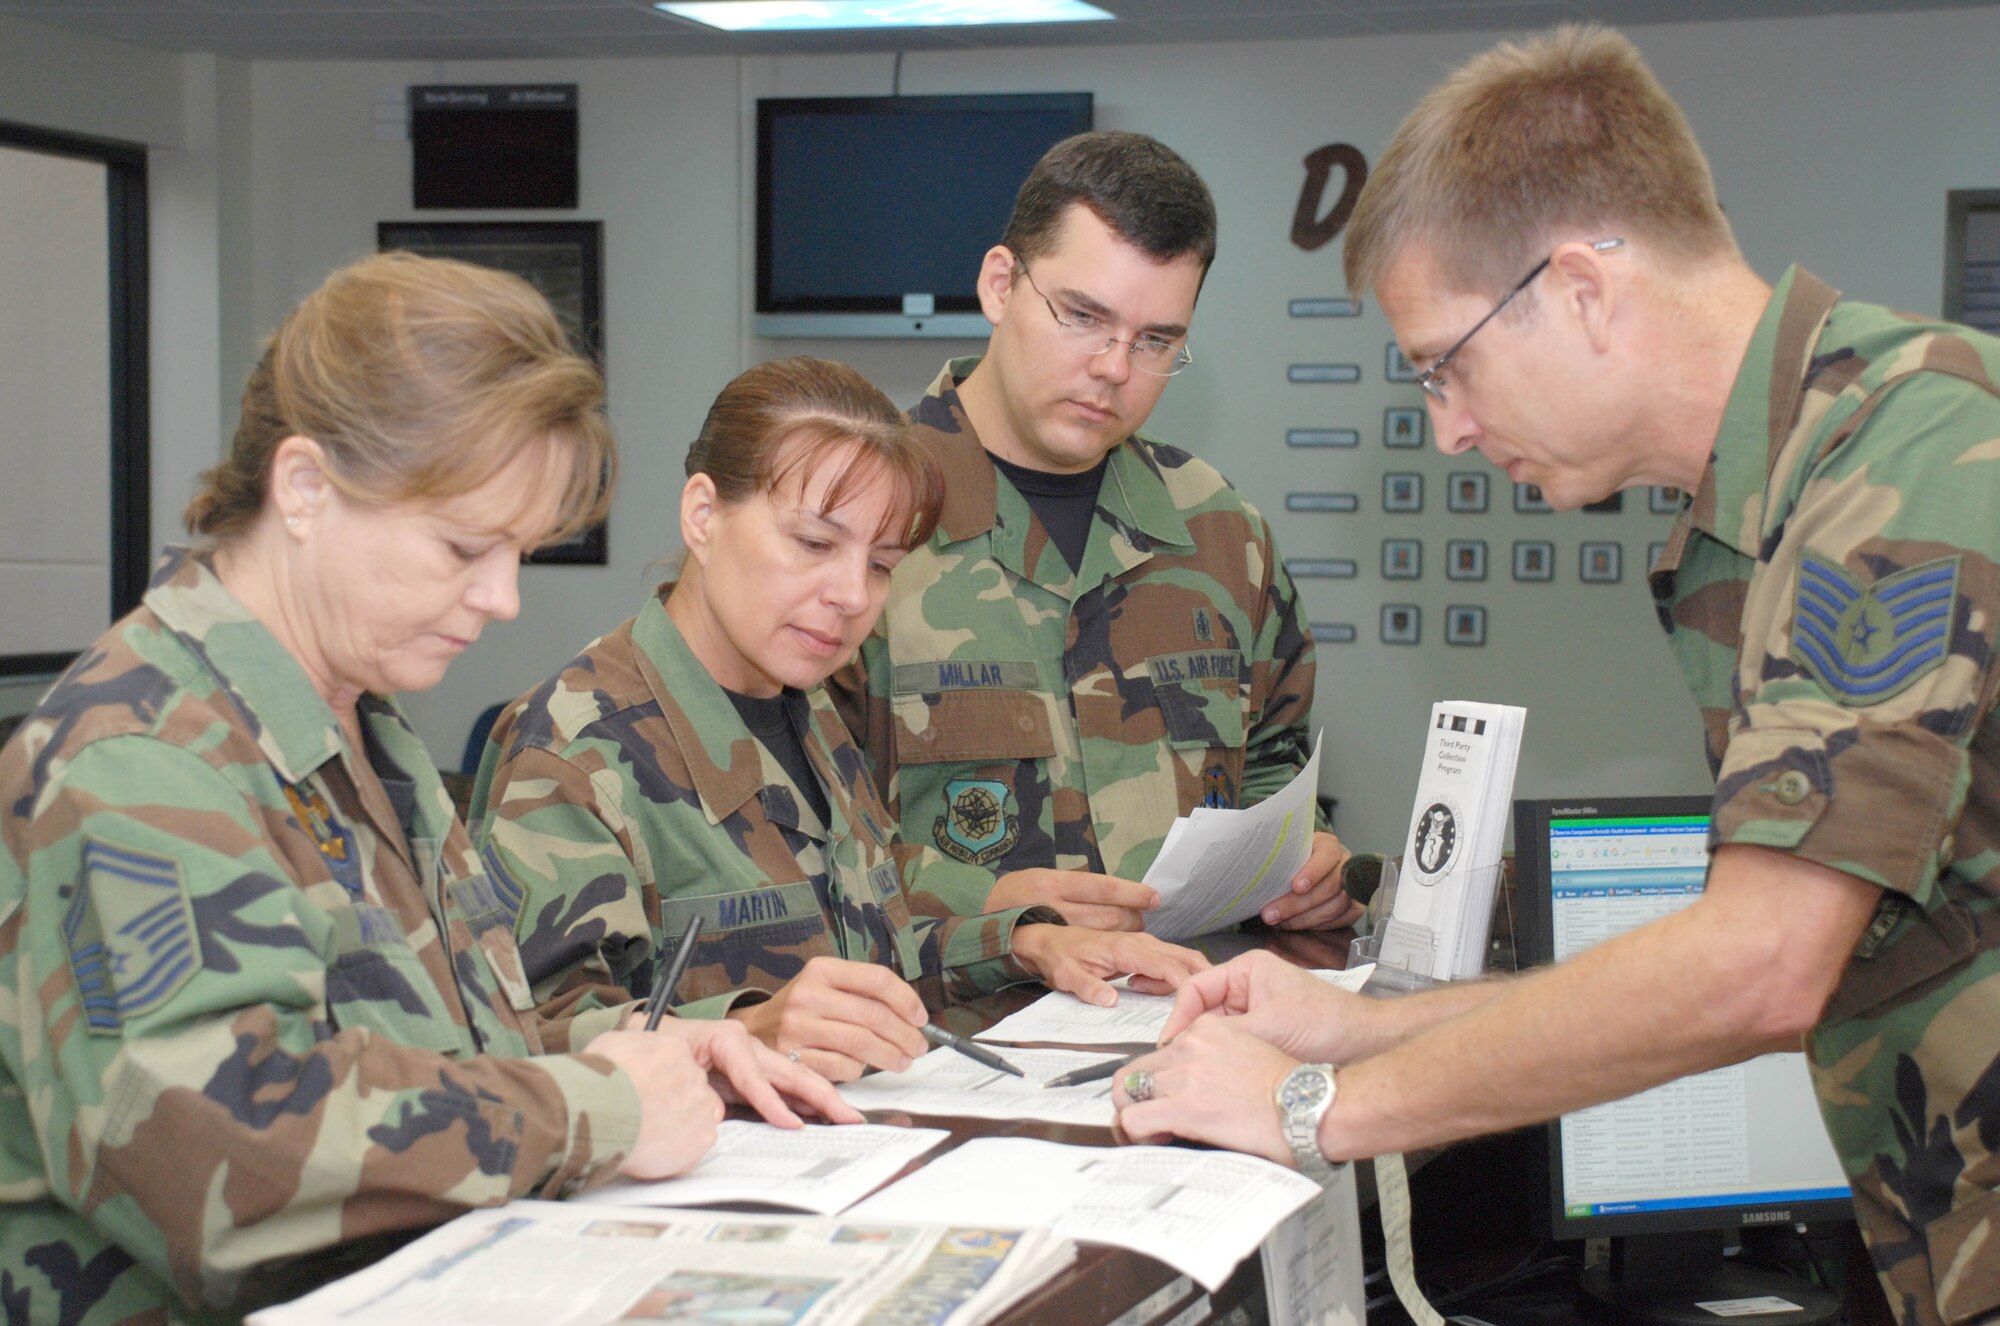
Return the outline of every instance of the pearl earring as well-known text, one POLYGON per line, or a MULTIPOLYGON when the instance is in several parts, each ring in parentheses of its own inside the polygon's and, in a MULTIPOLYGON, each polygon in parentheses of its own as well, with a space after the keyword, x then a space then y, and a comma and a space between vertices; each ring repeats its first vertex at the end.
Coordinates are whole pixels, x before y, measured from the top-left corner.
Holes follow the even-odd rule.
POLYGON ((285 522, 288 527, 297 527, 299 523, 299 517, 296 515, 289 515, 285 518, 285 522))

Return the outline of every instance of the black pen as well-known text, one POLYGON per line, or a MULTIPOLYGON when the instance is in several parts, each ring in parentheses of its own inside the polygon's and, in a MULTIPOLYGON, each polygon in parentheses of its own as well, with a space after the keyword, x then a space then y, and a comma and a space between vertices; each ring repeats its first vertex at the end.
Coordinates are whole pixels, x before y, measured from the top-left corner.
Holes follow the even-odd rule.
POLYGON ((1068 1071, 1048 1080, 1042 1084, 1044 1088, 1073 1086, 1102 1080, 1111 1077, 1143 1055, 1154 1051, 1148 1050, 1122 1058, 1109 1060, 1092 1065, 1068 1071))
POLYGON ((1023 1071, 999 1055, 981 1045, 927 1022, 921 1029, 921 1033, 931 1045, 953 1050, 985 1066, 1025 1078, 1023 1071))
POLYGON ((672 959, 656 982, 645 1007, 646 1015, 644 1026, 647 1031, 655 1030, 673 998, 673 992, 691 956, 697 936, 702 926, 702 917, 698 914, 691 918, 672 959))

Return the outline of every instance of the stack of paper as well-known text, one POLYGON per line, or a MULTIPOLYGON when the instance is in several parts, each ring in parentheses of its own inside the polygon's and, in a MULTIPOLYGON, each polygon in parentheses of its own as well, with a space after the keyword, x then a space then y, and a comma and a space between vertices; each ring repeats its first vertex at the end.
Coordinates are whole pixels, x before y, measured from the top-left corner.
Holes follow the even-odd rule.
POLYGON ((1484 967, 1493 904, 1507 828, 1525 710, 1521 707, 1446 700, 1433 706, 1425 735, 1423 763, 1388 929, 1378 960, 1442 979, 1460 979, 1478 975, 1484 967))
MULTIPOLYGON (((1107 1045, 1156 1046, 1176 1000, 1174 995, 1149 995, 1130 990, 1123 979, 1111 983, 1119 990, 1118 1003, 1110 1008, 1089 1004, 1072 994, 1053 990, 1035 1002, 976 1034, 978 1040, 1002 1043, 1077 1046, 1107 1045)), ((1375 968, 1372 963, 1345 970, 1316 969, 1310 973, 1323 981, 1349 991, 1359 992, 1375 968)))
POLYGON ((378 1263, 289 1304, 258 1311, 248 1326, 597 1326, 602 1323, 783 1322, 790 1326, 855 1326, 874 1321, 920 1321, 941 1326, 984 1326, 1074 1260, 1074 1245, 1044 1229, 971 1225, 961 1220, 930 1225, 641 1209, 619 1210, 574 1203, 518 1202, 461 1216, 378 1263))
POLYGON ((720 1124, 716 1143, 688 1173, 675 1178, 648 1182, 620 1179, 575 1200, 619 1206, 695 1206, 751 1202, 830 1215, 857 1202, 949 1136, 946 1130, 863 1124, 782 1129, 760 1121, 726 1120, 720 1124))
POLYGON ((1076 1146, 1025 1138, 976 1138, 865 1200, 843 1218, 930 1222, 951 1211, 953 1220, 988 1225, 1047 1227, 1065 1238, 1114 1244, 1150 1255, 1188 1274, 1213 1291, 1287 1216, 1322 1194, 1319 1184, 1295 1171, 1254 1156, 1159 1146, 1098 1147, 1076 1146))

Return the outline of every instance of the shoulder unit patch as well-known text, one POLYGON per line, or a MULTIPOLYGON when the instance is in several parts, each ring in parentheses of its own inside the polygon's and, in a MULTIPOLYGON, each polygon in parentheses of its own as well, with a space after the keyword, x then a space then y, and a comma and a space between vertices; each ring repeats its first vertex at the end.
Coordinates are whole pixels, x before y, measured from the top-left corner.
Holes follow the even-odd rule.
POLYGON ((1004 856, 1015 844, 1019 836, 1018 814, 1012 811, 1012 789, 1002 780, 962 778, 947 780, 943 791, 947 811, 934 822, 933 839, 944 854, 967 864, 983 866, 1004 856))

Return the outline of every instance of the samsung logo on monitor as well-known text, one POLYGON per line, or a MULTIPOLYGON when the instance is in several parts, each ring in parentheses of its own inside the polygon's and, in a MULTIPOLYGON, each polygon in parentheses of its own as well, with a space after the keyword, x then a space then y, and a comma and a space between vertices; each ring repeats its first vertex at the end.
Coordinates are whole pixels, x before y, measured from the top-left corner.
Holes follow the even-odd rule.
POLYGON ((1741 1215, 1741 1224, 1746 1226, 1753 1225, 1782 1224, 1793 1223, 1793 1218, 1789 1210, 1778 1210, 1780 1211, 1746 1212, 1741 1215))

